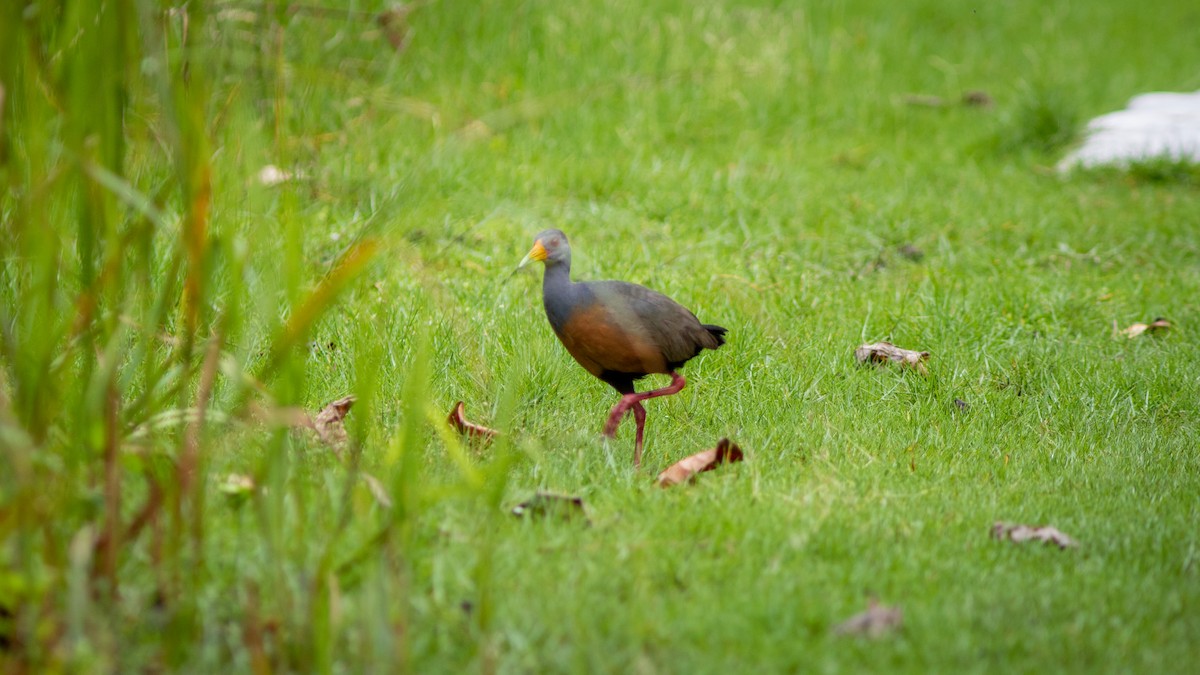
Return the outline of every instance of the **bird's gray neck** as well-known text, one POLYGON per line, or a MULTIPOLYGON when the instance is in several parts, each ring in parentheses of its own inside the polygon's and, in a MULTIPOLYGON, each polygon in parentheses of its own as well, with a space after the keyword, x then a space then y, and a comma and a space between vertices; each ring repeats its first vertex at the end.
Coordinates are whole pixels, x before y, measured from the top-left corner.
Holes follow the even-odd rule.
POLYGON ((549 321, 556 332, 560 332, 567 321, 571 311, 575 304, 576 286, 570 279, 570 266, 569 262, 546 265, 543 280, 543 303, 549 321))

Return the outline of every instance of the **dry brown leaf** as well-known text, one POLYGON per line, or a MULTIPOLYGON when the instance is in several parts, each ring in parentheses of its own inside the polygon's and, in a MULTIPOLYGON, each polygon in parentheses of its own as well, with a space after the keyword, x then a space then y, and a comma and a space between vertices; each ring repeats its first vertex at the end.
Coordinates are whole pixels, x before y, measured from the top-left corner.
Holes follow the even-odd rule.
POLYGON ((1056 545, 1061 549, 1077 547, 1078 543, 1070 537, 1056 528, 1049 526, 1031 526, 1007 523, 998 521, 993 526, 991 533, 994 538, 1002 540, 1006 539, 1016 543, 1022 543, 1026 541, 1039 541, 1056 545))
POLYGON ((921 249, 912 244, 908 243, 899 246, 896 250, 900 256, 912 262, 920 262, 925 256, 925 252, 921 249))
POLYGON ((739 462, 744 459, 744 454, 740 447, 726 438, 721 438, 714 449, 706 450, 683 459, 661 472, 655 482, 661 487, 667 487, 693 479, 696 474, 714 469, 720 464, 739 462))
POLYGON ((986 91, 978 90, 963 92, 961 99, 963 104, 969 107, 976 107, 989 108, 994 105, 994 100, 986 91))
POLYGON ((457 401, 448 416, 447 420, 452 428, 465 435, 478 438, 491 439, 500 433, 490 428, 470 422, 465 418, 465 404, 461 401, 457 401))
POLYGON ((874 638, 895 630, 901 627, 903 620, 903 611, 897 606, 891 607, 879 604, 873 597, 869 602, 868 609, 851 617, 833 628, 836 635, 864 635, 874 638))
POLYGON ((344 426, 344 419, 355 402, 357 398, 352 395, 330 402, 312 419, 312 426, 316 431, 321 441, 332 447, 336 451, 340 451, 347 440, 347 436, 344 426))
POLYGON ((528 517, 532 518, 554 516, 564 520, 571 520, 581 516, 587 522, 586 512, 582 498, 574 496, 545 492, 537 492, 533 497, 512 508, 512 515, 519 517, 528 517))
POLYGON ((1172 324, 1168 321, 1162 318, 1157 318, 1149 324, 1141 323, 1134 323, 1127 328, 1120 331, 1120 334, 1124 335, 1129 338, 1133 338, 1146 333, 1164 332, 1172 328, 1172 324))
POLYGON ((407 47, 410 36, 408 18, 411 8, 404 5, 396 5, 376 15, 376 20, 386 39, 395 51, 400 52, 407 47))
POLYGON ((929 359, 929 352, 921 352, 900 348, 888 342, 879 342, 863 345, 855 350, 855 357, 860 364, 873 363, 877 364, 891 362, 897 362, 912 367, 923 374, 927 374, 927 370, 923 362, 929 359))
POLYGON ((344 419, 357 399, 351 395, 333 401, 325 406, 314 416, 297 407, 284 407, 271 405, 255 404, 251 407, 251 417, 267 425, 287 427, 301 429, 307 429, 316 434, 320 441, 328 445, 336 452, 340 452, 348 438, 344 426, 344 419))

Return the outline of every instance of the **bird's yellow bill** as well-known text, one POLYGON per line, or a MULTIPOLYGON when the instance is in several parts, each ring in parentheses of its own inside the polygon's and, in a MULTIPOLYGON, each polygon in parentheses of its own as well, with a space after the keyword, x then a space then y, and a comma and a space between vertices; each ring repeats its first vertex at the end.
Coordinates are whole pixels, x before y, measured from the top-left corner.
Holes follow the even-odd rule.
POLYGON ((549 256, 540 239, 535 241, 533 248, 529 252, 521 261, 518 266, 518 269, 523 267, 531 261, 543 261, 549 256))

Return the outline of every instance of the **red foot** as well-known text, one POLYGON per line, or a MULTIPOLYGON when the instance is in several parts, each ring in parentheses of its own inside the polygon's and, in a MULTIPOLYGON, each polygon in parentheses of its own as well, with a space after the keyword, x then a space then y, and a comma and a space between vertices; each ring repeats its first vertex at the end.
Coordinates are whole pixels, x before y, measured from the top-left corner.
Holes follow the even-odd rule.
POLYGON ((669 386, 659 389, 641 393, 625 394, 611 411, 604 428, 603 435, 613 438, 621 421, 625 414, 630 411, 634 411, 637 427, 634 464, 639 467, 643 440, 646 411, 640 402, 657 397, 671 395, 679 392, 685 387, 686 381, 679 373, 671 372, 672 382, 669 386))

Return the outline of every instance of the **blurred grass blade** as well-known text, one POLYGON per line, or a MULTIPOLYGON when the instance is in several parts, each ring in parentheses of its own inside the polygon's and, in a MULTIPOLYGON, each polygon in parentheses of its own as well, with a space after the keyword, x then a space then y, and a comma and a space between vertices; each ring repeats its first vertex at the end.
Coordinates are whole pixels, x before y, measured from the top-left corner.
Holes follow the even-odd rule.
POLYGON ((349 248, 332 270, 317 286, 291 315, 273 344, 270 358, 261 377, 266 377, 280 367, 289 352, 302 341, 316 322, 333 303, 339 294, 361 273, 365 270, 378 251, 378 241, 369 239, 356 244, 349 248))
POLYGON ((167 221, 165 216, 149 197, 137 190, 127 181, 101 165, 93 162, 84 161, 82 165, 84 170, 91 178, 104 187, 126 204, 151 221, 155 227, 162 228, 167 227, 167 221))

